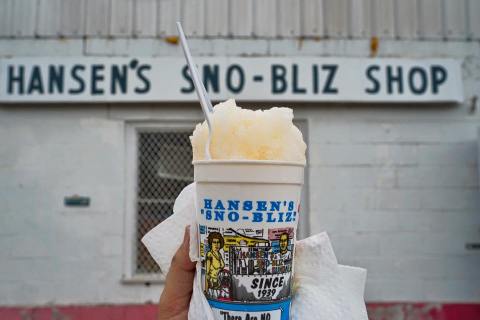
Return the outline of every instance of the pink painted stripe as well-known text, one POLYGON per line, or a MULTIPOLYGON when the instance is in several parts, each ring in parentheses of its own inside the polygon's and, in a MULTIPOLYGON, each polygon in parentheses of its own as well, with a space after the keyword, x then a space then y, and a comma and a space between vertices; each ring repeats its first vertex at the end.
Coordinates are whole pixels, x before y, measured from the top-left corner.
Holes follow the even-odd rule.
MULTIPOLYGON (((66 319, 71 320, 155 320, 157 317, 157 306, 153 304, 146 304, 142 305, 87 305, 65 306, 20 307, 0 307, 0 320, 62 320, 66 319)), ((453 304, 431 303, 367 303, 370 320, 392 320, 397 319, 420 320, 480 320, 480 301, 479 304, 453 304)))
POLYGON ((421 320, 476 320, 480 319, 480 302, 477 304, 453 304, 431 303, 368 303, 367 305, 369 317, 370 320, 389 320, 398 319, 421 320))
POLYGON ((153 320, 157 318, 157 306, 153 304, 147 304, 143 305, 98 305, 90 306, 86 305, 70 306, 27 307, 0 307, 0 319, 5 320, 91 320, 153 320))

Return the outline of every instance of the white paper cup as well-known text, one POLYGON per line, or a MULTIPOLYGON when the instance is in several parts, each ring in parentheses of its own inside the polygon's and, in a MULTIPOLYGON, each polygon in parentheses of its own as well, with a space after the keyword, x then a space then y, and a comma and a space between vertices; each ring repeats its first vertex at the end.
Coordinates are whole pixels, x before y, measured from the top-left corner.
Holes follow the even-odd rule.
POLYGON ((304 164, 291 162, 250 160, 241 161, 227 160, 194 161, 194 179, 196 183, 196 207, 202 267, 202 287, 215 315, 217 320, 232 319, 289 320, 291 291, 296 233, 299 215, 301 189, 304 179, 304 164))

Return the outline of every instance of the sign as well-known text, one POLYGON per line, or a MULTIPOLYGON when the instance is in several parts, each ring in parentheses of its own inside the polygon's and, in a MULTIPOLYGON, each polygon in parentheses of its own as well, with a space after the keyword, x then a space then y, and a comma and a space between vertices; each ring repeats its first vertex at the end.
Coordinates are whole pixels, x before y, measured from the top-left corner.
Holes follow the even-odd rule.
MULTIPOLYGON (((463 92, 460 60, 447 59, 428 59, 422 60, 400 59, 335 58, 315 57, 197 57, 196 61, 203 81, 213 100, 224 100, 233 96, 238 100, 263 101, 294 101, 385 102, 463 102, 463 92)), ((90 57, 68 58, 50 58, 10 58, 0 59, 0 102, 71 102, 198 101, 184 57, 146 58, 98 58, 90 57)))

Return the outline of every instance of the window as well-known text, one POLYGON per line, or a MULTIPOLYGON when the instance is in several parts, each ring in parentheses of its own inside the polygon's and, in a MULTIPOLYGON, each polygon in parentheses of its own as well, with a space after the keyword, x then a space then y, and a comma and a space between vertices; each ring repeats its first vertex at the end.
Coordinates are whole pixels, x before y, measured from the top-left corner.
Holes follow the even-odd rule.
MULTIPOLYGON (((193 181, 192 151, 189 138, 196 122, 182 123, 177 122, 167 123, 131 123, 126 126, 126 181, 127 191, 125 225, 126 235, 124 239, 124 281, 143 282, 148 282, 162 279, 159 268, 141 242, 142 236, 159 223, 164 220, 172 213, 174 201, 183 188, 193 181)), ((298 238, 304 238, 309 234, 308 217, 308 174, 306 170, 306 179, 302 194, 302 210, 305 214, 299 225, 298 238)), ((307 121, 295 121, 297 125, 303 133, 307 141, 307 121)))
POLYGON ((129 175, 131 178, 129 184, 131 194, 128 198, 130 203, 129 207, 131 212, 127 212, 127 216, 135 217, 126 222, 130 235, 129 239, 133 246, 127 244, 126 249, 131 252, 130 265, 133 261, 133 267, 127 265, 129 272, 123 277, 132 278, 139 275, 148 277, 158 275, 159 267, 151 257, 141 240, 144 235, 155 226, 170 216, 173 210, 174 201, 183 188, 193 181, 192 151, 189 138, 193 127, 188 126, 184 127, 142 126, 135 126, 127 131, 127 155, 131 161, 127 161, 127 169, 131 171, 129 175))

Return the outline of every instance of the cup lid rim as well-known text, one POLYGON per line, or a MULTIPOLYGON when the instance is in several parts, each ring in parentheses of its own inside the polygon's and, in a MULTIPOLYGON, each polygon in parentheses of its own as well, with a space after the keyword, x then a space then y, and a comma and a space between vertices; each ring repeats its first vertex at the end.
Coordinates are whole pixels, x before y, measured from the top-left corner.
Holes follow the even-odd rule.
POLYGON ((277 165, 298 166, 305 167, 307 162, 295 161, 273 160, 265 160, 243 159, 221 159, 219 160, 215 159, 210 160, 196 160, 192 161, 193 166, 199 164, 199 165, 222 164, 243 164, 266 165, 277 165))

